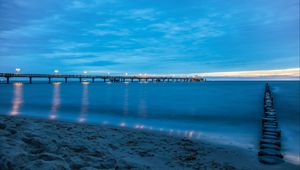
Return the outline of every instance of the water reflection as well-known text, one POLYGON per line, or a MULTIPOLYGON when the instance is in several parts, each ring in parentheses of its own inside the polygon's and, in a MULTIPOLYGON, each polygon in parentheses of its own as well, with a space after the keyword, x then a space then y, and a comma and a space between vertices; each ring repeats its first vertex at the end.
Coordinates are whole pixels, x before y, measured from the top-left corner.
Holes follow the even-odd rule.
POLYGON ((88 106, 89 102, 88 97, 88 84, 83 84, 83 91, 81 105, 81 109, 80 116, 78 120, 78 122, 80 122, 81 123, 86 121, 86 114, 88 111, 88 106))
POLYGON ((128 88, 126 85, 124 95, 124 106, 123 111, 124 115, 127 115, 129 111, 128 110, 128 88))
POLYGON ((57 117, 57 112, 59 107, 61 103, 60 94, 60 83, 53 83, 53 93, 52 102, 51 111, 49 117, 51 119, 56 119, 57 117))
MULTIPOLYGON (((146 125, 139 123, 137 124, 132 125, 134 126, 127 126, 139 130, 146 130, 159 132, 164 134, 172 136, 176 136, 189 139, 200 139, 201 135, 201 132, 192 130, 181 130, 177 129, 169 128, 158 127, 154 128, 151 126, 146 125)), ((119 124, 120 127, 124 127, 126 124, 124 123, 119 124)))
POLYGON ((23 102, 23 84, 21 83, 14 83, 14 95, 12 103, 12 108, 10 113, 8 114, 14 116, 15 116, 19 114, 20 112, 20 108, 23 102))
POLYGON ((142 117, 146 117, 147 115, 147 103, 144 96, 141 96, 139 100, 138 110, 138 114, 142 117))
POLYGON ((122 122, 118 125, 121 127, 125 127, 126 126, 126 122, 122 122))

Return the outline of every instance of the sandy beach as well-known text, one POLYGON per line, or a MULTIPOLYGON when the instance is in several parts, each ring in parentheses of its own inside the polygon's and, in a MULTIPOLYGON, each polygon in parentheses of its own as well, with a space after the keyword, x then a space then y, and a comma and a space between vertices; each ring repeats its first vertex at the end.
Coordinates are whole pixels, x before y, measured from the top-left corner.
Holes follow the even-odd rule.
POLYGON ((0 116, 0 141, 1 145, 0 154, 0 165, 1 169, 159 169, 222 169, 226 170, 239 169, 299 169, 299 166, 294 165, 287 163, 276 165, 264 165, 258 162, 257 153, 251 150, 245 150, 230 146, 218 145, 204 141, 194 141, 184 138, 170 136, 156 132, 103 125, 91 125, 39 119, 16 117, 0 116))

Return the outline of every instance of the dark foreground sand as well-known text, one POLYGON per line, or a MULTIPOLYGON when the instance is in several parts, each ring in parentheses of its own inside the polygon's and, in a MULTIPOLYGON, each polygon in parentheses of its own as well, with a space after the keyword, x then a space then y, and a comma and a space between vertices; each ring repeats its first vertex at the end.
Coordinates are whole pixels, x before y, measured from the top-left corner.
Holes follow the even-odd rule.
POLYGON ((222 169, 226 170, 237 169, 281 169, 285 170, 294 169, 299 169, 299 167, 291 164, 285 163, 278 165, 264 165, 259 163, 257 159, 256 152, 227 146, 213 144, 206 142, 196 141, 165 135, 158 133, 110 126, 90 125, 35 119, 15 117, 0 116, 0 169, 101 169, 156 169, 160 170, 173 169, 222 169))

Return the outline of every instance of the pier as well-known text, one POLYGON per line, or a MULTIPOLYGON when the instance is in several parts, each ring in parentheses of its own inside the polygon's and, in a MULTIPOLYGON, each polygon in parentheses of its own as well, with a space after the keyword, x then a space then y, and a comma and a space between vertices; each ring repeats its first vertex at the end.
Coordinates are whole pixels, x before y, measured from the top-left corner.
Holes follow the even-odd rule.
POLYGON ((274 108, 273 96, 270 87, 267 82, 265 87, 264 100, 264 114, 262 118, 262 134, 260 142, 260 151, 258 152, 259 160, 261 163, 268 164, 278 164, 283 162, 283 156, 281 153, 281 132, 279 128, 277 117, 277 114, 274 108))
POLYGON ((53 78, 58 78, 62 79, 65 83, 68 83, 68 79, 72 79, 76 78, 81 83, 84 79, 88 79, 90 83, 91 82, 93 83, 97 80, 95 79, 100 79, 104 82, 194 82, 205 81, 205 79, 200 77, 183 77, 167 76, 163 76, 131 75, 121 76, 99 75, 80 75, 58 74, 29 74, 9 73, 0 73, 0 77, 5 78, 5 83, 9 84, 12 77, 13 78, 28 78, 28 83, 32 84, 33 82, 33 78, 46 78, 48 83, 51 83, 53 78))

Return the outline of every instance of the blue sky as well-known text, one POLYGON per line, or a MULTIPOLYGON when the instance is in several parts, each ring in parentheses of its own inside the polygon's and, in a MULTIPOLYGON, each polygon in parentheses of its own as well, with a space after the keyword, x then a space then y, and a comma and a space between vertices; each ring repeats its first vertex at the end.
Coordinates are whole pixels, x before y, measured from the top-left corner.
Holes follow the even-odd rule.
POLYGON ((52 73, 54 69, 59 69, 61 73, 80 73, 84 70, 94 74, 110 73, 119 74, 127 72, 131 74, 145 73, 152 74, 170 74, 237 71, 271 70, 299 68, 299 0, 250 0, 232 0, 228 1, 218 0, 206 0, 184 1, 166 0, 162 1, 154 0, 127 1, 111 0, 61 0, 57 1, 51 0, 0 0, 0 72, 14 72, 15 68, 20 67, 25 73, 52 73))

